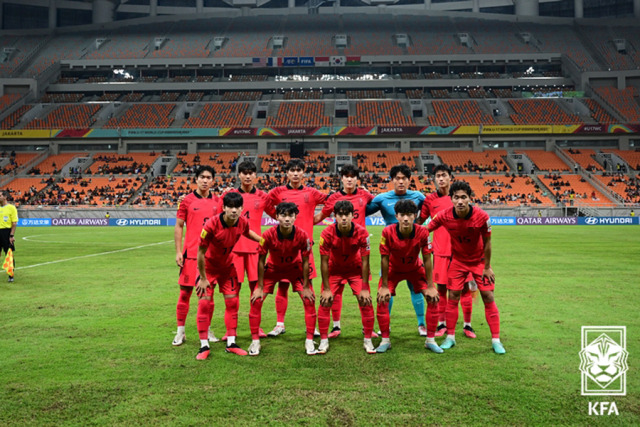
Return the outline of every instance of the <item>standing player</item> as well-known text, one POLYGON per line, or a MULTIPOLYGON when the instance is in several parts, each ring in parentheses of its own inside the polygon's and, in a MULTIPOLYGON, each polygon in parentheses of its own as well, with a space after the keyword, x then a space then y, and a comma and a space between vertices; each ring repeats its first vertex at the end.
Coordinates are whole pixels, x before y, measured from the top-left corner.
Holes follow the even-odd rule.
POLYGON ((223 198, 223 213, 211 217, 204 226, 201 232, 197 260, 199 278, 196 289, 199 299, 197 321, 201 347, 196 359, 201 360, 207 359, 210 351, 207 332, 210 320, 209 307, 209 300, 213 300, 213 289, 218 283, 220 293, 224 294, 225 308, 225 321, 227 340, 226 352, 243 356, 248 354, 235 343, 238 318, 240 284, 238 284, 237 273, 233 263, 232 250, 242 235, 258 242, 261 236, 250 230, 248 219, 240 217, 243 209, 243 199, 241 195, 235 192, 229 192, 223 198))
POLYGON ((318 316, 318 321, 321 341, 317 352, 321 354, 326 353, 329 347, 328 333, 330 309, 333 299, 338 295, 342 295, 345 282, 349 284, 358 301, 361 313, 364 335, 364 347, 367 353, 374 354, 375 350, 371 340, 374 322, 374 316, 369 286, 369 259, 370 247, 368 230, 354 222, 354 206, 350 201, 342 200, 335 203, 334 211, 336 223, 325 228, 321 233, 320 244, 322 283, 322 291, 318 316))
POLYGON ((455 330, 458 317, 458 303, 460 295, 469 274, 472 274, 481 294, 485 308, 485 314, 492 336, 492 348, 498 354, 504 354, 505 350, 499 338, 500 326, 499 313, 494 300, 495 276, 491 266, 491 228, 489 215, 478 207, 470 206, 472 191, 468 183, 461 181, 456 181, 451 186, 449 193, 454 206, 435 215, 427 227, 430 232, 434 231, 441 227, 445 227, 449 232, 451 240, 452 258, 448 271, 448 287, 449 291, 446 315, 447 327, 447 337, 441 345, 441 349, 449 349, 456 345, 455 330))
MULTIPOLYGON (((447 304, 447 270, 451 261, 451 245, 449 233, 446 229, 441 227, 434 232, 432 244, 434 257, 433 258, 434 270, 433 277, 438 289, 439 297, 439 322, 435 337, 444 335, 446 331, 445 316, 447 304)), ((423 203, 420 216, 417 222, 422 225, 428 218, 435 216, 439 212, 453 207, 449 193, 451 182, 453 176, 451 168, 447 165, 441 164, 434 168, 434 179, 436 186, 436 191, 427 195, 423 203)), ((464 320, 464 326, 463 331, 468 338, 477 338, 471 324, 473 301, 472 294, 469 290, 469 284, 465 282, 465 286, 461 295, 461 303, 464 320)))
MULTIPOLYGON (((210 191, 216 171, 210 166, 202 166, 196 170, 195 174, 197 187, 193 192, 184 197, 179 204, 174 232, 174 238, 176 253, 176 263, 180 269, 180 274, 178 283, 180 287, 180 293, 176 308, 177 324, 177 332, 172 344, 176 346, 182 345, 186 340, 185 327, 186 319, 189 309, 191 295, 198 276, 197 259, 198 247, 202 228, 209 218, 217 215, 221 212, 220 199, 210 191), (183 243, 184 226, 186 225, 186 236, 183 243)), ((218 341, 213 332, 209 330, 208 337, 209 341, 214 342, 218 341)), ((214 303, 212 298, 209 313, 213 313, 214 303)))
MULTIPOLYGON (((314 188, 303 185, 303 181, 305 174, 305 164, 303 160, 295 158, 290 160, 285 167, 288 183, 287 185, 274 188, 269 193, 265 211, 273 217, 273 210, 279 203, 286 202, 294 203, 298 207, 299 213, 296 217, 296 228, 303 229, 310 239, 313 240, 314 211, 317 205, 321 205, 325 203, 327 196, 314 188)), ((275 300, 277 319, 277 324, 268 335, 274 337, 286 332, 284 323, 288 302, 289 282, 283 282, 279 284, 275 300)), ((317 277, 313 254, 310 254, 309 264, 311 269, 309 279, 317 277)))
POLYGON ((262 306, 266 294, 271 294, 277 282, 286 280, 292 285, 293 291, 299 293, 304 306, 306 331, 305 350, 308 355, 313 355, 317 353, 313 340, 316 321, 315 296, 311 281, 309 277, 310 271, 309 261, 311 253, 312 241, 301 227, 294 226, 299 209, 294 203, 282 202, 276 206, 276 218, 279 224, 265 231, 260 242, 260 247, 258 269, 258 284, 251 296, 251 307, 249 318, 252 337, 252 342, 249 348, 249 355, 256 356, 260 353, 261 347, 259 333, 262 306), (270 258, 266 262, 267 254, 270 258))
MULTIPOLYGON (((13 205, 8 203, 9 194, 7 190, 0 190, 0 245, 5 254, 11 249, 12 253, 15 252, 15 233, 18 220, 17 208, 13 205)), ((13 275, 9 275, 8 282, 13 282, 15 273, 13 275)), ((15 268, 15 257, 12 264, 15 268)))
MULTIPOLYGON (((366 190, 357 188, 359 176, 359 169, 351 164, 342 167, 340 172, 343 188, 328 197, 321 212, 316 215, 314 219, 314 223, 318 223, 331 215, 337 202, 345 200, 353 204, 353 221, 366 229, 366 208, 373 198, 373 195, 366 190)), ((333 319, 333 328, 328 338, 334 338, 339 336, 341 332, 341 324, 340 324, 342 305, 342 292, 334 295, 331 311, 333 319)))
POLYGON ((390 337, 390 319, 389 304, 391 296, 394 295, 398 283, 403 280, 410 281, 415 290, 425 297, 428 303, 426 319, 427 331, 426 348, 436 353, 444 352, 435 342, 435 333, 437 325, 437 314, 438 293, 432 279, 432 271, 431 248, 428 231, 423 227, 415 226, 414 223, 419 209, 412 200, 401 200, 394 205, 397 223, 385 227, 380 241, 380 248, 382 276, 380 280, 377 299, 377 317, 382 335, 382 340, 376 351, 381 354, 391 348, 390 337), (422 251, 423 261, 419 260, 422 251))
MULTIPOLYGON (((411 175, 411 171, 408 166, 401 164, 392 167, 390 171, 390 177, 393 183, 394 190, 384 193, 378 194, 367 207, 366 212, 367 216, 380 211, 387 225, 397 223, 396 214, 394 207, 399 200, 411 200, 420 208, 425 197, 421 192, 408 190, 411 175)), ((427 332, 424 321, 425 314, 424 301, 422 294, 414 291, 412 283, 408 281, 407 284, 411 294, 411 298, 418 324, 418 331, 421 336, 426 336, 427 332)), ((393 304, 393 297, 389 304, 389 312, 393 304)))
MULTIPOLYGON (((255 185, 257 177, 257 167, 252 161, 243 161, 238 166, 238 175, 240 182, 240 187, 231 191, 240 193, 244 201, 244 207, 242 216, 248 220, 252 231, 261 236, 261 224, 263 213, 265 209, 267 195, 261 190, 257 189, 255 185)), ((258 279, 258 243, 242 236, 234 248, 233 253, 234 257, 233 262, 236 268, 239 282, 242 283, 245 275, 245 270, 251 293, 255 289, 258 279)), ((261 328, 259 337, 263 338, 267 336, 261 328)))

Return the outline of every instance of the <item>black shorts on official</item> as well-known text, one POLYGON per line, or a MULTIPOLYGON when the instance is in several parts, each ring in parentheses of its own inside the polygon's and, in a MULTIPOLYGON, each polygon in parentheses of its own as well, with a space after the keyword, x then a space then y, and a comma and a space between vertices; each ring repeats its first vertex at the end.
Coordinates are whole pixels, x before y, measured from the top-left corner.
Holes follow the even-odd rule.
POLYGON ((2 249, 2 251, 7 252, 9 248, 10 249, 15 252, 15 245, 14 245, 10 243, 10 239, 11 229, 9 228, 2 228, 4 229, 0 229, 0 246, 2 249))

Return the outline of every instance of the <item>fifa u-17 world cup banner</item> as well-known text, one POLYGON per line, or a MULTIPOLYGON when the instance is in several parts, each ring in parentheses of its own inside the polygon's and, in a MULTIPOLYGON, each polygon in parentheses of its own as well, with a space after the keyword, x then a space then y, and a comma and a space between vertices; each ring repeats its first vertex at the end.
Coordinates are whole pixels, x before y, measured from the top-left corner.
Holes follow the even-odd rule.
POLYGON ((53 218, 50 223, 54 226, 109 226, 109 220, 105 218, 53 218))
POLYGON ((640 224, 640 218, 636 217, 578 217, 578 224, 583 225, 636 225, 640 224))
POLYGON ((49 218, 20 218, 18 221, 18 226, 34 227, 51 226, 51 219, 49 218))
POLYGON ((578 217, 523 217, 521 218, 517 218, 516 221, 517 225, 578 225, 578 217))

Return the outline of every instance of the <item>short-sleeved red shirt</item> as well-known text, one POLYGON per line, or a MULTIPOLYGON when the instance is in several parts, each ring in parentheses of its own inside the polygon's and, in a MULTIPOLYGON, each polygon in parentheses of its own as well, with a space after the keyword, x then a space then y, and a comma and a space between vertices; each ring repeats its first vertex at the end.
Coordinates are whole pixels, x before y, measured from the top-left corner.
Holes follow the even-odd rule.
POLYGON ((313 237, 314 216, 316 206, 324 204, 328 196, 312 187, 304 186, 294 189, 289 185, 275 187, 268 194, 268 199, 267 204, 269 208, 267 211, 268 214, 275 217, 275 207, 282 202, 290 202, 296 204, 300 213, 296 216, 295 226, 305 231, 309 237, 313 237))
POLYGON ((370 245, 369 232, 363 227, 353 222, 350 232, 346 235, 342 235, 338 229, 337 224, 329 225, 322 231, 320 239, 319 251, 321 255, 329 256, 329 268, 331 273, 338 272, 342 273, 351 272, 357 273, 361 271, 362 263, 361 257, 370 254, 370 245))
POLYGON ((430 232, 437 230, 440 226, 445 228, 449 231, 452 250, 452 257, 464 263, 477 263, 484 260, 484 243, 483 238, 491 235, 491 227, 489 215, 477 206, 471 207, 466 217, 462 218, 457 216, 453 207, 446 210, 435 215, 427 227, 430 232))
MULTIPOLYGON (((454 206, 449 195, 441 195, 436 191, 426 196, 421 209, 420 220, 424 221, 430 217, 432 218, 438 213, 454 206)), ((451 243, 449 234, 446 228, 442 227, 436 230, 433 234, 432 245, 434 255, 449 257, 451 256, 451 243)))
POLYGON ((322 210, 323 216, 327 217, 332 214, 336 203, 343 200, 350 201, 354 207, 354 222, 366 228, 366 205, 372 200, 374 196, 366 190, 360 189, 356 189, 353 193, 349 194, 341 190, 330 195, 327 199, 322 210))
MULTIPOLYGON (((242 217, 249 219, 250 229, 260 235, 262 234, 261 229, 261 224, 263 213, 265 209, 267 194, 259 189, 254 188, 251 192, 245 192, 241 189, 233 189, 232 192, 237 192, 243 196, 243 210, 242 217)), ((258 253, 258 243, 243 236, 240 239, 234 248, 233 251, 237 253, 258 253)))
POLYGON ((206 198, 202 197, 195 191, 186 196, 179 205, 177 213, 177 218, 185 221, 186 229, 183 248, 183 254, 185 258, 196 259, 200 240, 200 235, 203 228, 208 219, 221 213, 221 202, 219 198, 212 193, 206 198))
POLYGON ((380 255, 389 255, 389 270, 395 272, 412 272, 424 265, 419 255, 422 251, 423 256, 428 256, 432 251, 429 239, 429 233, 425 227, 414 225, 412 233, 408 237, 404 237, 400 231, 400 225, 397 223, 385 227, 383 230, 379 248, 380 248, 380 255))
POLYGON ((273 226, 264 233, 260 242, 259 249, 259 254, 264 255, 269 254, 266 264, 270 266, 270 268, 275 269, 281 268, 284 270, 290 269, 292 264, 300 264, 302 261, 302 256, 310 256, 311 252, 312 242, 305 231, 299 227, 293 226, 292 232, 286 237, 282 234, 278 226, 273 226))
POLYGON ((207 247, 205 258, 207 266, 206 270, 223 270, 233 268, 232 256, 231 256, 233 248, 236 244, 242 235, 249 237, 249 221, 241 216, 233 226, 228 226, 223 219, 224 214, 222 213, 209 219, 202 230, 200 238, 200 247, 207 247))

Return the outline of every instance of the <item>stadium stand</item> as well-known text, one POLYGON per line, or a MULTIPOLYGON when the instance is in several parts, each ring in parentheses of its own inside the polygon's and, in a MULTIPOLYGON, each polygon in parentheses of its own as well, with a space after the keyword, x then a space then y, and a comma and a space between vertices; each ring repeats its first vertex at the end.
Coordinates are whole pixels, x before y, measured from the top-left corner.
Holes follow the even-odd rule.
POLYGON ((262 96, 262 92, 258 91, 234 91, 232 92, 225 92, 222 97, 222 101, 252 101, 259 100, 262 96))
POLYGON ((609 206, 614 203, 594 187, 581 176, 573 174, 564 174, 560 175, 538 175, 538 177, 548 189, 554 193, 557 202, 561 202, 568 205, 574 205, 581 204, 593 206, 609 206))
POLYGON ((356 112, 355 116, 348 116, 348 122, 349 126, 416 126, 413 118, 404 114, 404 110, 400 101, 360 101, 356 103, 356 112))
POLYGON ((284 93, 284 100, 303 100, 318 99, 322 99, 323 95, 322 91, 316 90, 305 90, 295 91, 291 90, 293 91, 288 91, 284 93))
POLYGON ((249 104, 247 103, 207 103, 196 117, 189 117, 182 127, 187 128, 199 128, 222 127, 250 127, 252 119, 246 116, 249 104))
POLYGON ((383 173, 387 177, 391 167, 398 164, 405 164, 415 171, 417 171, 415 163, 415 157, 419 156, 421 152, 415 151, 407 153, 402 153, 390 151, 378 151, 376 152, 350 152, 361 171, 368 172, 383 173))
POLYGON ((297 15, 295 16, 289 16, 285 18, 286 23, 284 27, 286 31, 284 47, 280 51, 283 56, 306 56, 311 53, 320 56, 326 56, 339 55, 338 49, 333 45, 332 40, 333 36, 341 32, 340 28, 334 20, 327 20, 318 15, 297 15))
POLYGON ((0 172, 0 175, 7 175, 32 161, 32 160, 40 154, 36 153, 29 153, 13 152, 11 153, 1 152, 0 157, 7 158, 9 159, 9 165, 4 167, 0 172))
POLYGON ((278 108, 276 117, 267 117, 266 122, 266 126, 281 127, 318 127, 331 125, 331 118, 324 114, 325 105, 321 102, 282 102, 278 108))
POLYGON ((13 129, 18 123, 23 115, 34 106, 30 104, 27 104, 20 107, 16 110, 3 119, 0 125, 0 129, 13 129))
POLYGON ((640 180, 636 177, 629 177, 623 174, 614 174, 616 175, 607 174, 605 175, 594 175, 603 185, 607 186, 607 188, 616 193, 623 199, 625 204, 636 204, 640 203, 640 180))
POLYGON ((51 189, 38 196, 45 196, 38 199, 38 203, 45 205, 63 205, 70 206, 82 205, 105 206, 115 206, 127 203, 136 190, 145 182, 141 177, 132 178, 112 177, 86 177, 78 178, 62 179, 52 185, 51 189))
POLYGON ((436 153, 444 163, 449 165, 455 173, 492 172, 505 172, 509 170, 502 158, 507 154, 506 150, 492 150, 479 153, 475 152, 463 151, 455 150, 457 151, 437 151, 436 153))
POLYGON ((634 151, 614 149, 602 149, 601 151, 605 153, 612 153, 617 155, 623 159, 631 168, 636 170, 640 170, 640 151, 634 151))
POLYGON ((637 90, 633 87, 628 87, 622 90, 611 87, 599 87, 594 89, 596 93, 600 96, 625 119, 630 123, 640 123, 640 105, 635 101, 634 96, 637 96, 637 90))
POLYGON ((49 185, 49 181, 43 178, 21 178, 12 179, 7 185, 2 187, 3 190, 8 190, 16 206, 19 206, 31 204, 31 200, 36 194, 49 185))
POLYGON ((617 123, 617 120, 610 115, 597 101, 593 99, 586 98, 582 100, 589 109, 591 113, 591 117, 599 123, 602 124, 608 124, 617 123))
POLYGON ((75 103, 80 101, 84 96, 82 93, 47 93, 42 97, 41 102, 46 103, 75 103))
POLYGON ((428 117, 430 124, 438 126, 446 126, 492 124, 498 124, 498 122, 490 115, 482 111, 477 101, 459 101, 455 100, 447 101, 439 101, 433 100, 432 104, 435 114, 428 117))
POLYGON ((235 169, 240 154, 236 152, 202 152, 197 154, 180 154, 177 156, 179 164, 176 168, 176 173, 183 174, 188 174, 192 175, 199 166, 203 166, 205 165, 212 166, 217 173, 223 173, 227 174, 231 173, 235 173, 235 169))
POLYGON ((435 18, 420 16, 402 16, 403 21, 402 25, 406 32, 411 35, 411 45, 407 47, 407 52, 411 55, 459 54, 471 53, 470 49, 460 44, 454 36, 457 31, 451 18, 435 18))
POLYGON ((526 150, 524 151, 515 151, 518 153, 526 154, 528 158, 532 161, 538 170, 547 171, 556 171, 554 172, 570 171, 571 169, 568 165, 553 152, 538 150, 526 150))
POLYGON ((22 95, 18 94, 5 94, 0 97, 0 112, 1 112, 8 108, 20 99, 22 98, 22 95))
POLYGON ((64 170, 64 166, 68 163, 74 158, 81 155, 85 155, 87 154, 75 153, 64 153, 60 154, 54 155, 48 157, 41 162, 31 168, 28 172, 28 174, 33 175, 51 175, 59 172, 64 170))
POLYGON ((348 99, 376 99, 385 98, 384 91, 380 90, 347 90, 346 93, 348 99))
POLYGON ((0 51, 4 56, 0 62, 0 77, 9 77, 21 66, 26 59, 31 57, 38 48, 47 42, 48 38, 45 36, 33 36, 3 35, 0 41, 0 51), (5 49, 11 49, 11 54, 4 53, 5 49))
POLYGON ((221 49, 213 52, 213 57, 269 57, 273 56, 273 48, 272 37, 277 34, 281 34, 282 18, 274 16, 269 19, 258 20, 242 17, 231 20, 227 29, 224 33, 226 41, 221 49))
POLYGON ((543 192, 533 180, 527 176, 515 176, 515 174, 510 177, 491 175, 482 178, 476 175, 457 175, 456 180, 467 181, 474 190, 474 194, 473 198, 474 202, 484 205, 526 206, 549 207, 556 205, 548 196, 543 195, 543 192))
POLYGON ((149 171, 149 169, 158 156, 156 152, 146 153, 129 153, 125 155, 119 155, 111 152, 101 152, 92 156, 93 162, 85 172, 87 174, 101 175, 116 174, 143 174, 149 171))
POLYGON ((290 154, 287 152, 272 152, 266 156, 261 156, 261 168, 262 172, 269 173, 273 173, 284 172, 284 167, 290 159, 290 154))
POLYGON ((538 51, 533 45, 523 43, 525 42, 515 36, 519 33, 518 24, 509 22, 485 20, 455 19, 456 25, 461 32, 468 33, 472 39, 472 48, 475 53, 490 54, 519 53, 533 53, 538 51))
POLYGON ((88 129, 96 120, 94 116, 100 109, 100 105, 92 104, 77 104, 75 105, 61 105, 57 107, 42 119, 37 118, 28 123, 23 127, 26 129, 88 129))
POLYGON ((344 55, 404 55, 404 50, 394 44, 392 38, 394 34, 393 27, 389 25, 388 18, 384 16, 350 14, 343 16, 343 23, 349 34, 349 44, 344 50, 344 55))
POLYGON ((584 169, 590 171, 602 171, 605 169, 596 161, 595 156, 596 152, 592 149, 571 149, 563 150, 563 152, 584 169))
POLYGON ((174 117, 169 117, 176 105, 174 104, 161 104, 155 103, 153 104, 134 104, 123 113, 117 117, 112 117, 104 127, 113 129, 118 128, 168 128, 174 120, 174 117))
POLYGON ((565 113, 554 100, 546 99, 528 99, 524 100, 508 100, 510 105, 516 113, 508 115, 515 124, 520 125, 569 124, 578 124, 583 123, 579 116, 572 114, 565 113))

